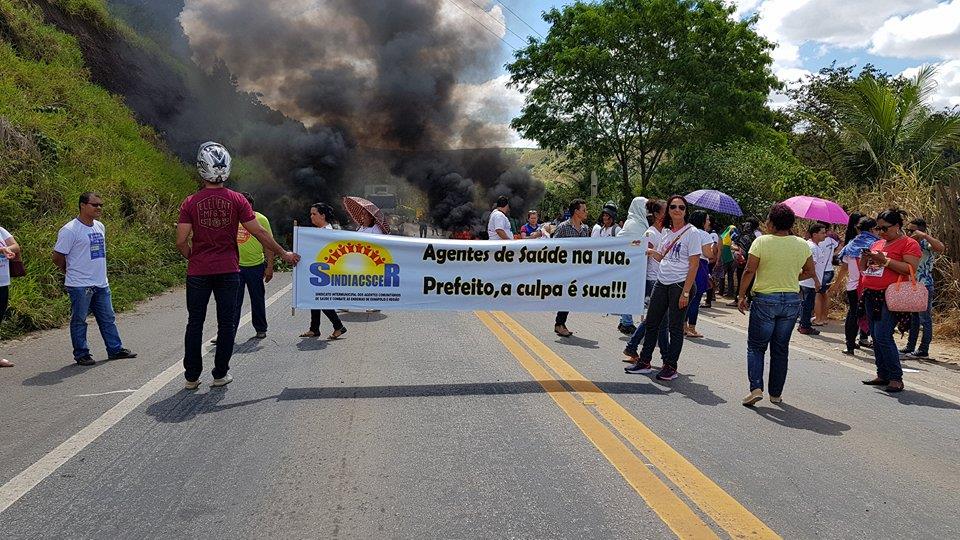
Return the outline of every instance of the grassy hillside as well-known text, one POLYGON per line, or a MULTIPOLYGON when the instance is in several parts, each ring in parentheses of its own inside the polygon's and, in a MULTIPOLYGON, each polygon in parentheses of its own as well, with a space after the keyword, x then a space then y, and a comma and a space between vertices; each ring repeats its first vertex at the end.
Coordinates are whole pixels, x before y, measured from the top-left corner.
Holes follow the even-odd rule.
MULTIPOLYGON (((97 191, 105 198, 104 220, 108 233, 108 269, 116 308, 125 308, 182 280, 184 266, 174 246, 173 234, 178 202, 196 187, 189 170, 161 148, 160 138, 150 129, 138 124, 120 99, 91 83, 75 38, 43 23, 43 16, 36 3, 19 0, 0 0, 0 225, 11 231, 22 245, 28 276, 12 282, 10 320, 3 324, 2 333, 5 337, 25 331, 56 326, 64 322, 69 315, 69 302, 62 290, 62 279, 49 258, 59 227, 76 214, 78 194, 88 190, 97 191)), ((55 4, 103 32, 122 32, 98 0, 62 0, 55 4)))

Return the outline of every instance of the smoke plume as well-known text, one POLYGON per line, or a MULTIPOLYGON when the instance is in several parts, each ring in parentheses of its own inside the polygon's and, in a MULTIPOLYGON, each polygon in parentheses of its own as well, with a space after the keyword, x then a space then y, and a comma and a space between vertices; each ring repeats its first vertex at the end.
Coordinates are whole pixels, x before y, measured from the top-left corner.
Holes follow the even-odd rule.
MULTIPOLYGON (((258 198, 283 215, 301 215, 308 203, 323 199, 338 205, 340 195, 356 194, 364 183, 383 183, 382 178, 370 178, 369 160, 382 161, 381 171, 407 180, 427 195, 431 217, 440 226, 476 225, 498 195, 508 195, 517 214, 541 197, 543 186, 496 148, 507 140, 503 129, 468 116, 459 86, 493 77, 500 40, 489 30, 499 28, 489 17, 503 18, 497 6, 485 13, 469 0, 194 0, 151 0, 149 9, 162 10, 165 17, 178 12, 182 33, 168 41, 182 51, 185 34, 192 61, 202 67, 210 80, 191 80, 196 100, 184 99, 167 107, 180 113, 168 115, 163 131, 198 134, 205 127, 215 132, 222 128, 244 156, 254 156, 278 181, 258 188, 258 198), (237 99, 203 97, 230 91, 243 97, 243 111, 237 111, 237 99)), ((144 0, 114 0, 113 4, 142 4, 144 0)), ((180 137, 185 147, 196 148, 193 141, 180 137)), ((156 34, 170 24, 151 26, 156 34)))

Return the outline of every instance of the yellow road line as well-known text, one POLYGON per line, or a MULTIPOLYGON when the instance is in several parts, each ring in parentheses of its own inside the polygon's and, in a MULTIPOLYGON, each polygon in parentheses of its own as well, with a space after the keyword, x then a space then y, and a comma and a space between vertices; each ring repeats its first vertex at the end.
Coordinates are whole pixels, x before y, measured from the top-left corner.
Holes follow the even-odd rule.
POLYGON ((569 416, 584 434, 637 492, 650 507, 679 538, 718 538, 711 528, 697 515, 659 478, 650 470, 644 462, 607 428, 557 380, 541 365, 487 313, 475 312, 476 316, 504 345, 543 388, 563 411, 569 416))
POLYGON ((776 533, 698 469, 612 398, 577 371, 552 350, 504 312, 494 312, 494 316, 539 357, 583 398, 595 401, 597 412, 618 430, 620 434, 649 459, 652 464, 674 483, 696 504, 722 528, 734 538, 759 538, 768 539, 781 538, 776 533))

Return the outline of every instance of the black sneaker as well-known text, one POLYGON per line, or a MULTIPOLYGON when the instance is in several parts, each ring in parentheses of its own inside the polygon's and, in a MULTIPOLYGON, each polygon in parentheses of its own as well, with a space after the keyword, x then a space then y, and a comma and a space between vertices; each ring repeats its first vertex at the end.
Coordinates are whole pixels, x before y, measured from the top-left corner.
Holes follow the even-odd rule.
POLYGON ((903 355, 909 355, 914 352, 914 349, 905 347, 898 350, 903 355))
POLYGON ((798 333, 805 335, 819 335, 820 333, 821 332, 813 328, 807 328, 801 327, 798 329, 798 333))
POLYGON ((917 351, 915 351, 907 355, 913 358, 929 358, 929 353, 925 352, 917 351))
POLYGON ((866 340, 862 339, 858 341, 858 345, 863 348, 872 349, 873 347, 873 343, 868 340, 866 340))
POLYGON ((656 378, 657 380, 668 381, 672 381, 678 377, 678 372, 673 368, 669 366, 665 365, 657 375, 656 378))
POLYGON ((650 361, 639 360, 629 367, 625 369, 625 373, 632 374, 649 374, 653 372, 653 369, 651 365, 650 361))
POLYGON ((109 355, 108 360, 126 359, 132 359, 137 357, 137 354, 130 351, 129 349, 121 348, 118 352, 112 355, 109 355))
POLYGON ((91 355, 88 354, 80 358, 75 359, 77 364, 83 366, 90 366, 95 365, 95 362, 91 355))

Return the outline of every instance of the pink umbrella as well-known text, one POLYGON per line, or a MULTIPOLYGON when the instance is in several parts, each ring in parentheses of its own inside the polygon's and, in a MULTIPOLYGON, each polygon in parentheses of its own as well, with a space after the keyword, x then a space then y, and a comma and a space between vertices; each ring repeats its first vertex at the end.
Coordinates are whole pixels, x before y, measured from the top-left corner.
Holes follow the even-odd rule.
POLYGON ((849 220, 847 213, 836 203, 828 200, 807 196, 795 196, 782 202, 794 211, 797 216, 804 219, 820 221, 836 224, 847 224, 849 220))

